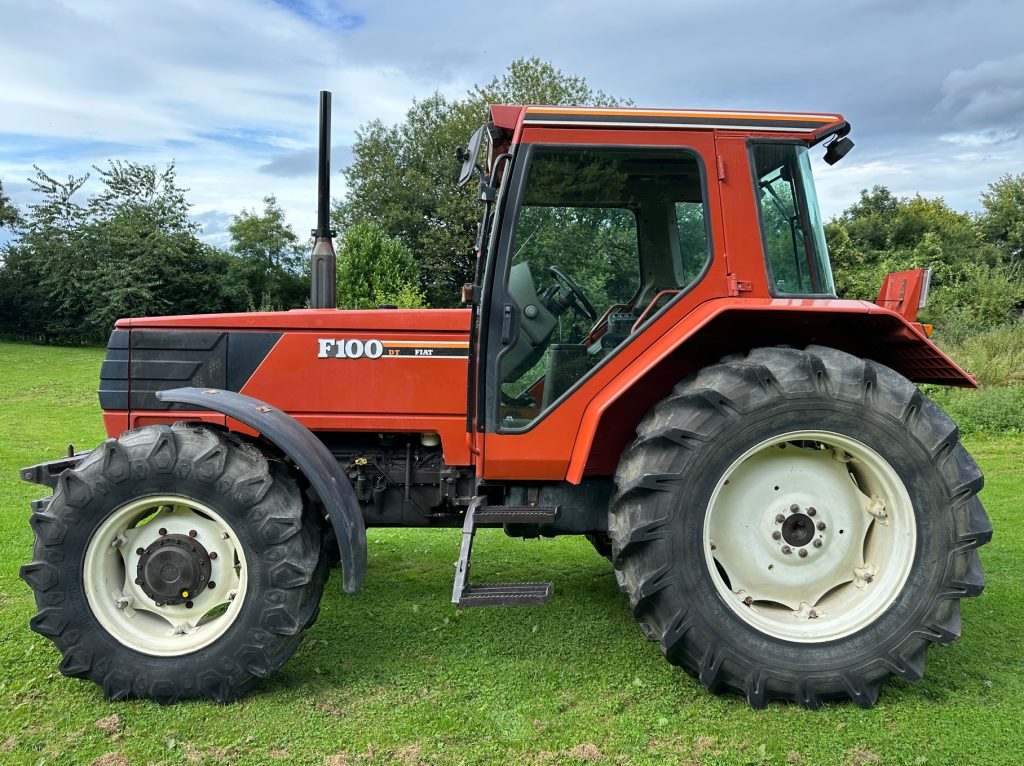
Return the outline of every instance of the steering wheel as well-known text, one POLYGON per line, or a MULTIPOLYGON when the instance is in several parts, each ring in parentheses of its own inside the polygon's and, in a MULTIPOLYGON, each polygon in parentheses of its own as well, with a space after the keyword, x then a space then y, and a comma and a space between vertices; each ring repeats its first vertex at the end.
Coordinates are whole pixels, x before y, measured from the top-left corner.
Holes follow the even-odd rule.
POLYGON ((558 285, 565 290, 564 300, 579 312, 585 315, 592 322, 596 321, 597 313, 593 305, 577 283, 557 266, 551 265, 549 269, 550 274, 558 285))

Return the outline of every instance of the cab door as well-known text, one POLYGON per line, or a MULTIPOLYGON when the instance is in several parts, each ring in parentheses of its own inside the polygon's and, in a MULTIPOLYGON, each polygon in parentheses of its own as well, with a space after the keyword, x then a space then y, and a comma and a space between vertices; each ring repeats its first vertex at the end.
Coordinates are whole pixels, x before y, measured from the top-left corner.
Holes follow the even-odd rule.
POLYGON ((726 280, 723 259, 714 259, 715 243, 722 241, 717 188, 709 170, 716 167, 712 131, 535 129, 523 131, 485 286, 486 320, 479 381, 482 422, 482 477, 489 479, 563 479, 584 409, 597 392, 628 370, 630 363, 677 320, 706 298, 722 294, 726 280))

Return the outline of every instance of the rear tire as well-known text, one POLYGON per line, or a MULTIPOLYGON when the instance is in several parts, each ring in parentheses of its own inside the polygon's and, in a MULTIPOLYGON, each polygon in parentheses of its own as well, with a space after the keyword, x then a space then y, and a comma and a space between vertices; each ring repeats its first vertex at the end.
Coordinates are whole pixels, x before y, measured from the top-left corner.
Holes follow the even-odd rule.
POLYGON ((32 563, 21 568, 21 577, 33 588, 39 613, 29 622, 33 630, 53 640, 63 657, 59 670, 65 675, 87 678, 101 685, 107 699, 148 698, 164 704, 190 698, 207 698, 221 703, 235 699, 283 665, 301 642, 305 629, 314 621, 328 572, 322 549, 321 523, 304 511, 301 494, 282 463, 269 461, 256 447, 232 435, 185 423, 136 429, 98 446, 72 470, 64 472, 49 503, 30 518, 35 534, 32 563))
POLYGON ((659 642, 667 659, 696 676, 707 689, 741 692, 755 708, 777 698, 815 709, 828 699, 849 698, 865 708, 874 704, 884 681, 893 674, 915 681, 923 675, 926 650, 931 643, 949 644, 960 635, 959 599, 980 594, 984 583, 976 548, 991 539, 991 525, 976 495, 984 483, 979 469, 958 441, 958 429, 944 413, 907 380, 887 367, 832 349, 812 346, 804 350, 765 347, 707 368, 678 385, 672 395, 656 405, 637 428, 638 437, 621 457, 609 519, 617 577, 646 636, 659 642))

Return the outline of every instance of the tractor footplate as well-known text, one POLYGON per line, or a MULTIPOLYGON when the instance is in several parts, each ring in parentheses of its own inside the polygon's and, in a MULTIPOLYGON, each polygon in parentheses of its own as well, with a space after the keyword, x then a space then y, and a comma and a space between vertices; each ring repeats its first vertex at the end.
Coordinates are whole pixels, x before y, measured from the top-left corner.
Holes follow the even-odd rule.
POLYGON ((527 523, 534 524, 542 524, 554 522, 558 517, 560 507, 521 506, 481 506, 475 511, 474 518, 475 527, 493 523, 504 524, 508 523, 521 524, 527 523))
POLYGON ((537 605, 546 603, 553 595, 553 584, 548 582, 474 585, 469 584, 469 574, 473 540, 477 524, 529 523, 534 524, 549 523, 558 518, 559 507, 521 506, 483 506, 483 497, 474 497, 466 512, 460 556, 456 566, 452 602, 460 607, 537 605))
POLYGON ((482 606, 502 606, 539 605, 548 602, 553 594, 553 583, 538 582, 534 583, 487 585, 472 585, 464 588, 459 602, 459 607, 482 606))

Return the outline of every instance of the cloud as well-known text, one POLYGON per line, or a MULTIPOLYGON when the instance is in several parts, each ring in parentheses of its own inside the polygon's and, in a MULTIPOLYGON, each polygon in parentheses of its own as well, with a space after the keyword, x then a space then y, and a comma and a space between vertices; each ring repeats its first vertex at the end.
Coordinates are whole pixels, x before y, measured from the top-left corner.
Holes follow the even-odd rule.
POLYGON ((192 219, 201 226, 200 239, 209 244, 219 247, 227 247, 230 243, 230 235, 227 229, 233 218, 232 214, 224 211, 216 210, 209 210, 202 213, 191 215, 192 219))
MULTIPOLYGON (((268 175, 280 177, 307 177, 316 176, 319 153, 319 148, 313 147, 275 156, 270 162, 257 167, 258 171, 268 175)), ((333 171, 347 166, 352 160, 352 146, 337 145, 331 147, 331 158, 330 163, 333 171)))
MULTIPOLYGON (((854 199, 860 187, 882 183, 904 190, 927 189, 976 208, 979 189, 1008 169, 1024 167, 1020 129, 1023 3, 998 0, 928 4, 903 0, 853 0, 839 5, 793 0, 785 12, 736 0, 651 0, 624 8, 619 0, 594 0, 583 9, 576 0, 522 0, 511 17, 484 4, 462 0, 442 5, 402 0, 386 3, 367 0, 183 0, 173 3, 121 3, 105 0, 19 2, 0 0, 0 174, 6 181, 28 177, 34 161, 56 176, 81 173, 110 156, 162 165, 174 158, 197 217, 257 207, 265 195, 275 193, 297 233, 315 222, 316 190, 310 182, 315 159, 318 90, 334 91, 334 170, 348 162, 356 128, 374 118, 396 123, 413 101, 437 90, 454 97, 500 73, 515 58, 536 55, 589 80, 592 86, 648 106, 839 110, 854 124, 855 152, 821 178, 822 207, 827 216, 854 199)), ((335 174, 335 196, 344 191, 335 174)), ((19 205, 29 199, 17 189, 19 205)))
POLYGON ((996 145, 1017 139, 1021 134, 1020 130, 1008 128, 996 128, 971 132, 946 134, 939 137, 941 141, 963 147, 983 147, 996 145))
POLYGON ((986 60, 968 69, 954 69, 946 78, 942 86, 943 99, 939 105, 940 110, 953 114, 957 124, 972 126, 997 126, 1009 123, 1020 125, 1024 114, 1024 52, 996 60, 986 60))

